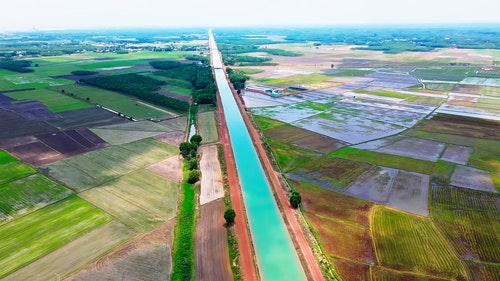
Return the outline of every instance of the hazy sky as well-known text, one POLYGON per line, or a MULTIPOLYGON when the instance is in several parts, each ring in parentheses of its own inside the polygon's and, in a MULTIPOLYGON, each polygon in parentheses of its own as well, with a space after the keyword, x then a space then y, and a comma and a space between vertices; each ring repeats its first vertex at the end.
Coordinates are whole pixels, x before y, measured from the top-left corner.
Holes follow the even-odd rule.
POLYGON ((22 29, 112 27, 137 27, 208 26, 289 25, 316 25, 388 23, 469 23, 500 22, 500 0, 409 0, 274 0, 148 0, 29 0, 17 1, 9 0, 1 3, 0 30, 22 29))

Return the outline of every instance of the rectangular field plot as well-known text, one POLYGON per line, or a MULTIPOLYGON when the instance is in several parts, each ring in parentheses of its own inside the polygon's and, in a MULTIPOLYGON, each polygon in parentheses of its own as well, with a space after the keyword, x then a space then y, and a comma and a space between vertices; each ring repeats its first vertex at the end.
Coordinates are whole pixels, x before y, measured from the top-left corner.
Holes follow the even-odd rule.
POLYGON ((37 89, 33 91, 28 91, 8 93, 6 95, 13 98, 18 100, 25 101, 37 100, 46 105, 49 110, 53 112, 61 112, 78 109, 84 108, 91 107, 91 105, 81 100, 75 99, 63 94, 51 90, 45 89, 37 89))
POLYGON ((376 207, 373 216, 373 237, 379 265, 395 270, 402 271, 409 271, 438 277, 451 278, 459 278, 464 279, 465 272, 460 262, 446 242, 434 227, 429 220, 383 207, 376 207))
POLYGON ((112 125, 104 126, 96 128, 90 130, 105 140, 109 143, 114 145, 127 143, 146 138, 157 136, 167 132, 171 132, 173 130, 168 126, 159 123, 148 121, 138 121, 140 122, 135 122, 112 125))
POLYGON ((18 137, 27 136, 46 133, 50 132, 54 132, 58 131, 58 129, 41 120, 29 120, 13 112, 0 108, 0 140, 3 140, 18 137), (14 131, 12 128, 13 124, 15 124, 16 128, 14 131))
POLYGON ((16 179, 19 179, 37 173, 32 167, 25 164, 21 162, 4 151, 0 150, 0 185, 16 179))
POLYGON ((493 87, 483 86, 481 92, 482 95, 487 96, 500 97, 500 87, 493 87))
POLYGON ((339 113, 354 114, 362 117, 406 127, 410 127, 416 124, 420 120, 433 111, 436 107, 420 105, 412 105, 398 104, 379 101, 351 100, 347 100, 336 102, 332 110, 339 113))
POLYGON ((500 87, 500 79, 496 78, 486 78, 472 77, 468 77, 464 79, 459 83, 462 84, 476 85, 485 86, 496 87, 500 87))
POLYGON ((394 178, 399 170, 385 167, 373 167, 360 178, 353 183, 346 191, 345 194, 349 195, 366 200, 377 202, 382 204, 387 203, 391 188, 394 178))
MULTIPOLYGON (((251 110, 254 114, 277 120, 284 122, 289 123, 296 121, 319 114, 325 110, 325 107, 319 108, 315 108, 312 103, 304 104, 289 105, 272 107, 258 108, 251 110)), ((326 108, 330 108, 329 106, 326 108)))
POLYGON ((66 85, 64 86, 56 87, 52 88, 57 91, 64 91, 69 94, 72 94, 76 97, 83 100, 87 100, 91 103, 100 105, 126 115, 131 116, 137 119, 156 118, 160 118, 171 117, 171 114, 166 113, 165 111, 159 110, 135 101, 128 96, 115 92, 87 86, 75 85, 66 85))
POLYGON ((151 139, 142 140, 118 146, 114 146, 76 156, 50 164, 41 166, 41 170, 48 174, 65 183, 71 188, 77 191, 81 191, 101 184, 137 169, 156 163, 169 157, 177 154, 177 148, 162 142, 151 139))
POLYGON ((470 147, 465 146, 461 146, 449 144, 441 157, 441 159, 446 161, 455 163, 465 165, 467 164, 469 159, 472 152, 472 148, 470 147))
POLYGON ((424 216, 428 216, 429 213, 428 206, 429 175, 399 170, 392 185, 391 191, 387 205, 391 206, 398 209, 424 216))
POLYGON ((64 277, 83 267, 89 263, 105 254, 111 249, 119 245, 136 234, 132 229, 116 221, 111 221, 103 225, 76 239, 65 245, 18 270, 7 276, 2 280, 6 281, 25 280, 54 280, 55 274, 59 277, 64 277))
POLYGON ((370 150, 378 152, 391 154, 429 161, 437 161, 445 148, 445 144, 440 142, 424 139, 412 137, 407 137, 396 136, 374 141, 355 146, 355 148, 370 150))
POLYGON ((491 177, 490 172, 466 166, 457 166, 451 178, 450 184, 456 186, 478 190, 492 192, 496 193, 497 191, 491 177))
POLYGON ((332 219, 326 216, 311 213, 307 213, 307 217, 311 222, 315 229, 319 234, 322 240, 323 245, 328 255, 341 257, 365 263, 375 263, 376 260, 371 237, 369 227, 354 224, 351 222, 346 222, 336 219, 332 219), (345 241, 349 241, 349 243, 345 243, 345 241))
POLYGON ((396 134, 404 130, 405 128, 401 126, 381 122, 376 120, 366 119, 362 117, 348 114, 332 112, 320 114, 291 123, 293 125, 302 128, 349 143, 354 144, 384 137, 390 135, 396 134))
POLYGON ((462 188, 446 187, 434 186, 432 190, 431 215, 437 226, 454 247, 462 260, 469 261, 477 260, 498 263, 500 262, 500 235, 497 230, 500 229, 500 195, 462 188))
POLYGON ((0 185, 0 224, 11 220, 19 215, 23 215, 62 199, 73 193, 70 190, 61 185, 54 182, 40 174, 36 174, 0 185))
POLYGON ((216 142, 218 139, 218 134, 216 124, 215 116, 215 112, 214 111, 210 111, 208 112, 203 112, 198 114, 197 121, 197 125, 198 125, 197 129, 199 130, 198 134, 200 134, 203 138, 202 142, 205 143, 209 143, 216 142))
POLYGON ((265 135, 274 139, 278 141, 286 143, 290 145, 297 146, 303 148, 308 149, 322 153, 327 153, 335 150, 346 145, 346 143, 314 132, 293 126, 289 125, 284 125, 286 126, 282 126, 264 131, 265 135))
POLYGON ((171 218, 175 215, 177 203, 178 184, 168 180, 147 170, 140 170, 140 171, 125 175, 104 185, 86 191, 80 194, 81 197, 111 214, 125 224, 139 231, 148 231, 163 222, 171 218))
POLYGON ((311 161, 304 165, 293 170, 287 174, 288 177, 295 180, 301 180, 325 188, 333 190, 341 190, 350 184, 372 166, 368 164, 339 158, 327 157, 323 157, 315 161, 311 161))
POLYGON ((62 246, 97 227, 111 220, 111 216, 105 213, 88 203, 75 196, 71 196, 55 204, 48 206, 28 215, 8 223, 0 226, 0 278, 1 278, 62 246))
POLYGON ((97 107, 87 108, 62 112, 58 114, 62 118, 48 121, 51 125, 56 126, 62 130, 66 130, 70 129, 86 127, 92 127, 131 122, 123 117, 119 117, 118 115, 97 107))

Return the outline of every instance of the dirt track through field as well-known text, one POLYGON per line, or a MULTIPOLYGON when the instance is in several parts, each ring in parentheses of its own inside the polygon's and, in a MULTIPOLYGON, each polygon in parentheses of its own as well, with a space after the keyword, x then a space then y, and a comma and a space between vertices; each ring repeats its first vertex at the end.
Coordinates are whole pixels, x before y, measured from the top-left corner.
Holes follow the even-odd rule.
POLYGON ((195 239, 196 273, 196 280, 201 281, 210 281, 214 280, 223 281, 228 281, 233 280, 228 253, 228 247, 226 235, 226 229, 224 225, 225 221, 223 217, 225 207, 222 200, 217 200, 201 206, 201 215, 197 223, 195 239))
POLYGON ((201 160, 200 161, 200 170, 202 174, 201 180, 201 184, 200 203, 202 205, 220 198, 224 197, 224 192, 222 176, 220 164, 218 159, 218 155, 217 146, 213 145, 208 146, 204 146, 200 147, 199 152, 201 160))

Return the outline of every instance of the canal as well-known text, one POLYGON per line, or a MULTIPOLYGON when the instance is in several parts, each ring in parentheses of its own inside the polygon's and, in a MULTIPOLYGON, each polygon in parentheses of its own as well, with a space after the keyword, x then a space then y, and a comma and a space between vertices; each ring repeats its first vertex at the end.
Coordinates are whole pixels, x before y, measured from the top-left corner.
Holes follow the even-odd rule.
POLYGON ((268 181, 240 111, 226 79, 226 75, 222 67, 222 61, 213 36, 209 32, 209 40, 216 80, 230 137, 246 210, 260 274, 263 280, 281 281, 306 280, 302 267, 273 195, 268 181))

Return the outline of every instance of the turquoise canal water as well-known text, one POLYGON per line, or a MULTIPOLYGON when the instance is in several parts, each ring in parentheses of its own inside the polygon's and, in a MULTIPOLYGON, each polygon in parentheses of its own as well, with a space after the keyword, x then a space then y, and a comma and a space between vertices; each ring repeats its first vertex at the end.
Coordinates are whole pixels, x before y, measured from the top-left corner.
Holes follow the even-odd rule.
MULTIPOLYGON (((216 68, 215 75, 223 106, 239 177, 253 241, 256 253, 259 270, 264 281, 279 281, 306 280, 303 270, 275 201, 270 187, 246 126, 227 82, 224 70, 216 68)), ((214 60, 221 58, 218 54, 213 56, 214 60)), ((218 50, 212 49, 213 54, 218 50)), ((215 46, 212 39, 211 46, 215 46)))

